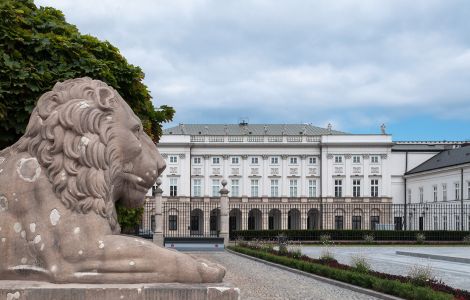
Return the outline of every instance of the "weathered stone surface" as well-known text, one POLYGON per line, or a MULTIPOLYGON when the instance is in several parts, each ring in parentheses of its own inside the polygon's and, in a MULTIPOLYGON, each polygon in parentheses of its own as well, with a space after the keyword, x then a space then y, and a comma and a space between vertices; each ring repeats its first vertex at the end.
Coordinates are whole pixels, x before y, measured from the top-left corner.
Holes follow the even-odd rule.
MULTIPOLYGON (((165 168, 165 163, 155 145, 143 130, 142 123, 119 94, 105 83, 87 78, 80 78, 55 84, 53 90, 42 95, 32 113, 24 136, 16 143, 0 153, 0 278, 7 280, 37 280, 61 283, 132 283, 177 282, 193 283, 208 282, 221 282, 226 270, 219 265, 201 261, 184 254, 162 248, 146 240, 120 235, 120 228, 116 218, 115 202, 119 201, 127 207, 137 207, 143 204, 145 194, 165 168)), ((17 297, 13 292, 9 297, 17 297)))
POLYGON ((240 292, 239 289, 227 284, 183 284, 171 283, 147 284, 58 284, 28 281, 0 281, 0 299, 4 299, 13 300, 17 299, 26 300, 41 300, 45 299, 66 300, 83 300, 87 299, 114 300, 124 299, 133 300, 181 300, 185 299, 192 300, 238 300, 240 292))

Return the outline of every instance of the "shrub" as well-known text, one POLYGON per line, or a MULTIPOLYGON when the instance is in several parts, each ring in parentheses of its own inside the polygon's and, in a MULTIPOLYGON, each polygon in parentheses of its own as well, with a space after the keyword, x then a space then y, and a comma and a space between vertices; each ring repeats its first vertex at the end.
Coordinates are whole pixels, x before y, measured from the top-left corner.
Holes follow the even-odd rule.
POLYGON ((468 245, 470 245, 470 235, 468 235, 463 238, 463 242, 468 245))
POLYGON ((408 271, 408 278, 409 276, 411 282, 415 284, 423 286, 427 283, 435 280, 433 273, 432 267, 429 265, 424 266, 420 265, 413 265, 408 271))
POLYGON ((368 273, 371 269, 370 263, 369 262, 367 258, 363 255, 359 254, 354 254, 356 255, 352 255, 351 260, 351 266, 357 271, 361 273, 368 273))
POLYGON ((327 246, 332 244, 331 237, 329 234, 322 234, 324 235, 320 235, 320 241, 323 245, 327 246))
POLYGON ((300 258, 302 255, 302 250, 301 245, 296 245, 292 244, 288 246, 287 245, 287 250, 289 254, 291 254, 293 258, 300 258))
POLYGON ((365 234, 363 238, 363 239, 365 243, 370 244, 374 243, 375 239, 374 235, 372 234, 365 234))
POLYGON ((334 254, 334 253, 329 247, 325 247, 321 252, 319 258, 321 261, 328 262, 336 261, 334 254))
MULTIPOLYGON (((319 230, 312 230, 251 230, 233 231, 232 236, 233 238, 241 236, 248 240, 253 239, 266 239, 264 240, 274 239, 281 234, 290 240, 303 241, 319 241, 323 244, 322 236, 329 236, 329 242, 338 240, 347 241, 363 241, 365 234, 372 234, 376 242, 379 241, 401 241, 416 242, 416 235, 421 232, 413 230, 335 230, 331 229, 319 230)), ((426 241, 457 241, 461 242, 465 236, 469 235, 468 231, 453 231, 435 230, 433 231, 426 231, 426 241)))
POLYGON ((416 242, 419 244, 423 244, 425 242, 426 238, 426 236, 422 233, 417 233, 416 236, 416 242))

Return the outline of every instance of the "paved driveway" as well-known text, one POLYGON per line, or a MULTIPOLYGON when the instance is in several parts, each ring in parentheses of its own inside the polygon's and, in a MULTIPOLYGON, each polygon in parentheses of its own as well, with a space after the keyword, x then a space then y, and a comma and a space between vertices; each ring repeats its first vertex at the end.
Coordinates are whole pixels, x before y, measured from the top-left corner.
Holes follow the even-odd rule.
POLYGON ((199 252, 190 254, 221 264, 227 268, 227 272, 225 280, 235 285, 241 289, 241 299, 323 299, 327 300, 372 299, 376 298, 315 280, 315 279, 297 274, 232 254, 225 252, 199 252))
MULTIPOLYGON (((448 285, 463 289, 470 290, 470 264, 452 262, 435 260, 412 257, 394 254, 397 251, 404 251, 439 255, 443 255, 470 258, 470 247, 460 246, 395 246, 339 246, 329 248, 334 254, 335 258, 341 263, 350 264, 351 260, 351 256, 359 254, 365 256, 370 263, 373 269, 382 272, 402 275, 406 275, 411 266, 415 265, 428 266, 432 268, 434 276, 440 279, 448 285)), ((302 253, 315 258, 318 258, 324 247, 318 246, 302 246, 302 253)))

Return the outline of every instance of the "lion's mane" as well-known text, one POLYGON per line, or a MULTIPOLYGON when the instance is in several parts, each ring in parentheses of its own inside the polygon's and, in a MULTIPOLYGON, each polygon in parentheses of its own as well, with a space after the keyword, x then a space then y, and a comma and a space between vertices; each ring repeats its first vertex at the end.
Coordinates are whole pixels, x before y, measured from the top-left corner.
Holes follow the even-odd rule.
POLYGON ((116 175, 121 169, 118 149, 113 143, 114 133, 112 120, 115 109, 123 101, 116 91, 101 81, 84 78, 79 78, 56 84, 52 90, 42 95, 33 111, 25 133, 16 144, 11 147, 14 151, 25 151, 38 160, 39 164, 43 167, 56 195, 68 209, 81 213, 86 213, 93 211, 102 217, 107 218, 113 231, 119 230, 113 201, 111 188, 116 175))

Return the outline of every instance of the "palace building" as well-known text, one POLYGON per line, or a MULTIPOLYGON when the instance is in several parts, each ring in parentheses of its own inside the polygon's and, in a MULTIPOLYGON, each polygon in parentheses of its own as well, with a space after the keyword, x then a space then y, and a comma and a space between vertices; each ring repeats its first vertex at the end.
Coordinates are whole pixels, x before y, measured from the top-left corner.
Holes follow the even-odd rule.
MULTIPOLYGON (((250 124, 243 122, 239 124, 182 124, 166 129, 157 146, 168 165, 162 176, 163 203, 194 203, 195 207, 204 204, 217 203, 222 180, 226 180, 229 197, 231 230, 252 229, 305 229, 309 228, 364 229, 390 228, 401 229, 415 221, 408 220, 407 204, 415 203, 418 196, 420 202, 435 202, 436 194, 426 189, 444 189, 444 183, 435 183, 430 187, 418 187, 418 177, 426 174, 427 169, 419 172, 420 165, 427 162, 441 152, 451 152, 464 146, 464 142, 395 142, 382 126, 380 134, 354 134, 333 130, 330 125, 326 129, 306 124, 250 124)), ((172 216, 166 216, 165 227, 171 221, 173 230, 189 230, 193 233, 205 234, 217 230, 217 204, 212 208, 193 210, 183 219, 174 207, 172 216)), ((468 198, 470 190, 470 174, 467 166, 463 180, 469 187, 467 194, 462 193, 459 199, 468 198)), ((447 200, 451 201, 451 189, 457 189, 453 181, 447 184, 447 200)))

